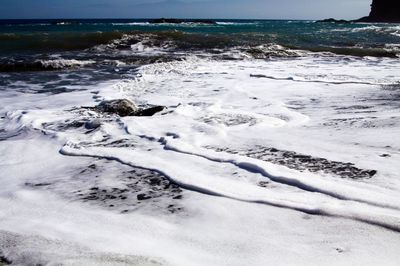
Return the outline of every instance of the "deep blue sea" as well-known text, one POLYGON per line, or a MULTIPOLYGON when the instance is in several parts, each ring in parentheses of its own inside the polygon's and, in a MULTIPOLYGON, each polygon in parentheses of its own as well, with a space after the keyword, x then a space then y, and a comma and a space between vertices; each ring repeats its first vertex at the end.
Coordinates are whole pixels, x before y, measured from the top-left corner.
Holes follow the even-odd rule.
POLYGON ((294 49, 302 49, 314 51, 327 51, 344 54, 387 56, 394 56, 390 47, 400 44, 400 24, 376 24, 354 23, 345 24, 323 23, 312 21, 273 20, 215 20, 216 25, 209 25, 197 23, 167 24, 151 24, 150 20, 92 19, 90 20, 0 20, 0 52, 2 56, 7 55, 41 53, 61 51, 79 51, 103 44, 108 44, 125 36, 137 36, 137 40, 143 39, 145 34, 151 34, 160 42, 172 42, 180 49, 223 49, 231 47, 244 46, 254 47, 260 45, 273 43, 294 49))

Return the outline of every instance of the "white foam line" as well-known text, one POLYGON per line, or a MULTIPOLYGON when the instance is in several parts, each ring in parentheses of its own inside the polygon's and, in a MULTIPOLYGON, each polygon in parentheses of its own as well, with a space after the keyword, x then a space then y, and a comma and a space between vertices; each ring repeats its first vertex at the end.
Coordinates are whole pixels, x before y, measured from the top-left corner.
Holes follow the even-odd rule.
POLYGON ((379 188, 375 187, 365 190, 360 186, 368 186, 365 184, 362 185, 357 183, 358 187, 356 189, 352 186, 345 184, 341 181, 342 185, 335 181, 323 180, 317 176, 310 178, 305 177, 300 173, 296 174, 296 176, 282 176, 278 171, 274 171, 271 163, 266 162, 252 158, 233 154, 233 155, 221 152, 216 152, 199 148, 195 148, 178 140, 177 139, 165 141, 165 147, 166 149, 193 155, 200 156, 209 160, 217 162, 229 163, 247 171, 259 173, 275 182, 296 187, 302 190, 319 193, 342 200, 347 200, 354 201, 379 207, 388 208, 395 210, 400 210, 398 199, 395 195, 388 195, 386 190, 385 193, 373 192, 379 188), (380 200, 380 202, 372 201, 371 198, 380 200))
POLYGON ((257 78, 263 78, 276 80, 291 81, 298 82, 317 83, 322 83, 338 85, 351 84, 371 85, 381 85, 381 84, 370 82, 362 81, 334 81, 314 80, 302 80, 296 79, 293 77, 276 77, 267 75, 259 74, 250 74, 250 77, 257 78))
POLYGON ((208 174, 201 173, 208 165, 202 165, 203 161, 197 156, 177 152, 169 150, 163 150, 158 154, 153 151, 151 152, 152 156, 144 154, 145 151, 127 150, 97 147, 85 148, 78 145, 69 143, 62 148, 60 152, 65 155, 76 156, 84 156, 115 160, 127 165, 155 171, 165 176, 183 188, 202 193, 253 203, 265 204, 294 210, 316 215, 323 215, 347 218, 383 227, 400 233, 400 213, 394 210, 372 206, 361 203, 348 201, 344 201, 324 196, 318 193, 308 193, 306 197, 302 197, 297 194, 283 193, 275 191, 266 191, 259 187, 242 182, 229 180, 216 176, 210 179, 208 174), (179 163, 185 161, 185 164, 179 163))

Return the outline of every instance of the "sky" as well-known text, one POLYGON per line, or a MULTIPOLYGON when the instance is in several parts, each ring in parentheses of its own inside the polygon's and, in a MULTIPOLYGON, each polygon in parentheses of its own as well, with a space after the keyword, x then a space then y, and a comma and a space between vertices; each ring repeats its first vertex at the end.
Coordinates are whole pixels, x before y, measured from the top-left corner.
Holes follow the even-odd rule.
POLYGON ((261 19, 321 19, 325 18, 350 19, 355 19, 369 14, 371 0, 146 0, 24 0, 0 0, 0 19, 64 18, 155 18, 159 17, 190 18, 204 18, 261 19))

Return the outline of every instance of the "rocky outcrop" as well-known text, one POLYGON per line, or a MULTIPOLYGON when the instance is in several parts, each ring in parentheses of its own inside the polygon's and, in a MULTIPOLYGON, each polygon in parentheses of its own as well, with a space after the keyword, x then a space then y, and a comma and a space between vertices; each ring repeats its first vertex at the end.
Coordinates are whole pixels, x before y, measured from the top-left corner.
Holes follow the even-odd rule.
POLYGON ((135 115, 136 116, 152 116, 157 113, 162 111, 167 107, 161 106, 156 106, 145 109, 142 109, 138 111, 135 115))
POLYGON ((371 7, 371 11, 369 15, 369 16, 361 18, 362 19, 357 20, 357 22, 375 22, 396 23, 400 23, 400 1, 398 0, 373 0, 371 7))
POLYGON ((100 103, 100 104, 96 106, 96 110, 101 112, 117 114, 122 117, 126 116, 135 115, 139 110, 135 105, 135 104, 128 100, 124 99, 116 99, 118 100, 114 100, 104 101, 100 103))
POLYGON ((315 21, 318 23, 330 23, 345 24, 355 22, 379 23, 400 23, 400 0, 373 0, 371 7, 371 11, 369 16, 364 17, 357 20, 352 20, 348 21, 346 20, 337 20, 332 18, 321 20, 315 21))
MULTIPOLYGON (((148 108, 142 109, 138 108, 134 103, 126 99, 118 99, 114 100, 104 101, 97 105, 94 109, 99 112, 112 114, 116 114, 122 117, 129 116, 152 116, 157 113, 162 111, 167 107, 161 106, 156 106, 148 108)), ((95 124, 91 126, 96 126, 95 124)))

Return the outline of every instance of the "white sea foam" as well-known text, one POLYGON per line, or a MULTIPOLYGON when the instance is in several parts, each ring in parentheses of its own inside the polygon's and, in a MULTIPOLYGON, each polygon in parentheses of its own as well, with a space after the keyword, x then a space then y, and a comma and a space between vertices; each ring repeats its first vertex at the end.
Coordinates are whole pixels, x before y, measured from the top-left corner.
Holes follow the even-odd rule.
POLYGON ((129 22, 127 23, 111 23, 112 25, 121 26, 145 26, 152 25, 148 22, 129 22))
POLYGON ((385 25, 381 26, 372 25, 363 27, 357 28, 355 28, 350 31, 355 32, 360 32, 367 31, 376 32, 389 33, 396 36, 399 36, 400 32, 400 26, 385 25))
POLYGON ((239 25, 237 26, 244 25, 255 25, 259 23, 255 22, 225 22, 217 21, 216 23, 219 25, 239 25))
MULTIPOLYGON (((70 263, 71 258, 94 262, 112 263, 117 260, 123 263, 187 265, 265 265, 266 260, 275 265, 372 265, 376 264, 395 265, 399 261, 400 183, 398 172, 400 122, 398 102, 390 100, 396 93, 381 86, 397 83, 400 66, 397 59, 365 58, 311 54, 297 58, 267 61, 263 60, 218 61, 191 56, 182 61, 154 64, 140 67, 135 79, 112 81, 63 95, 35 95, 4 93, 0 106, 0 130, 14 133, 14 137, 0 142, 1 165, 0 214, 0 250, 9 259, 17 262, 29 258, 38 263, 70 263), (181 203, 184 211, 176 214, 165 214, 162 209, 149 211, 135 207, 125 214, 120 214, 124 209, 107 209, 99 203, 90 205, 73 196, 86 185, 108 188, 128 186, 121 178, 118 169, 139 169, 149 169, 162 174, 185 189, 181 203), (294 152, 328 160, 354 164, 358 169, 378 170, 372 178, 351 179, 338 176, 331 172, 318 172, 270 162, 264 156, 251 156, 259 146, 294 152), (168 110, 153 117, 104 117, 89 110, 74 110, 72 106, 90 106, 100 99, 128 98, 140 105, 151 104, 168 106, 168 110), (65 127, 69 122, 99 119, 102 125, 93 131, 82 127, 65 127), (108 169, 104 177, 96 170, 82 177, 91 163, 108 169), (36 182, 52 184, 45 189, 26 186, 36 182)), ((146 48, 138 43, 133 49, 143 52, 146 48)), ((169 200, 162 197, 151 204, 169 200)))
POLYGON ((95 64, 96 62, 97 61, 89 60, 85 60, 67 59, 54 59, 50 60, 40 60, 39 62, 45 67, 50 67, 58 69, 60 69, 68 67, 80 67, 88 65, 95 64))

